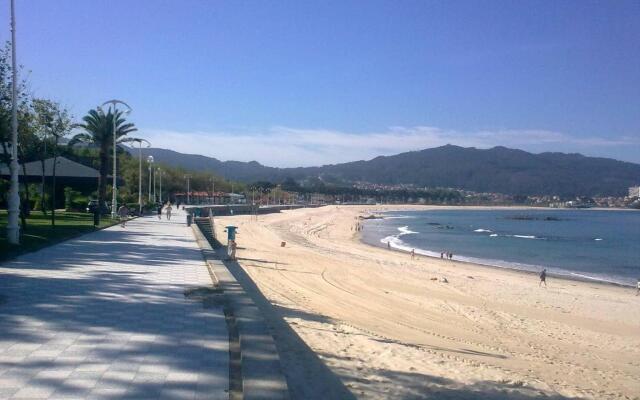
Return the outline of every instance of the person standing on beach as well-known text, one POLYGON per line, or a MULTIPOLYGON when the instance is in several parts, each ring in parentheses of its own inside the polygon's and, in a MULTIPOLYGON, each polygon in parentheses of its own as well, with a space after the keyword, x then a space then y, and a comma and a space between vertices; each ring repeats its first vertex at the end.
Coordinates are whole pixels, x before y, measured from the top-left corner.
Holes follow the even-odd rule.
POLYGON ((411 259, 413 260, 415 257, 415 249, 412 249, 411 252, 411 259))
POLYGON ((637 288, 636 295, 637 297, 640 293, 640 278, 639 277, 637 284, 637 288))
POLYGON ((540 286, 544 283, 545 288, 547 287, 546 280, 546 269, 542 269, 544 270, 540 273, 540 281, 539 286, 540 286))

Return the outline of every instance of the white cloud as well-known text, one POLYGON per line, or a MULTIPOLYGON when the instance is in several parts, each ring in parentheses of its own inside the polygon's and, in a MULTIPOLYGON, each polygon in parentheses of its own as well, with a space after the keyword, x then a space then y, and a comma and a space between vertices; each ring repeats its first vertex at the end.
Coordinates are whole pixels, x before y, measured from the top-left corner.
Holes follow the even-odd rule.
POLYGON ((323 129, 303 129, 280 126, 275 126, 263 132, 225 132, 221 131, 209 132, 198 131, 184 132, 155 129, 141 129, 140 134, 150 140, 154 147, 166 148, 184 153, 197 154, 214 157, 222 160, 257 161, 265 165, 282 167, 311 166, 344 162, 373 158, 380 155, 391 155, 406 151, 419 150, 449 144, 487 148, 499 145, 538 151, 552 151, 560 147, 564 149, 571 148, 581 151, 593 147, 640 146, 640 138, 622 137, 612 139, 595 137, 579 138, 558 132, 543 130, 507 130, 464 132, 425 126, 406 127, 396 126, 380 132, 354 133, 323 129))

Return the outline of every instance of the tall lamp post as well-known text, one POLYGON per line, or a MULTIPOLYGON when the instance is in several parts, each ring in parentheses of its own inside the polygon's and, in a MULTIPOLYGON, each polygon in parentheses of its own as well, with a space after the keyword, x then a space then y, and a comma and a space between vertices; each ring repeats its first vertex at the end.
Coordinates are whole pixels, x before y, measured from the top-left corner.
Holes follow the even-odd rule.
POLYGON ((152 145, 150 142, 144 139, 140 138, 131 138, 126 141, 133 142, 137 142, 139 145, 139 186, 139 194, 138 198, 139 208, 139 214, 142 215, 142 191, 141 193, 142 187, 142 146, 143 142, 146 143, 146 147, 148 148, 152 145))
POLYGON ((112 127, 113 143, 113 172, 112 195, 112 208, 111 212, 112 218, 116 218, 117 212, 117 144, 116 124, 117 110, 116 106, 120 104, 124 105, 127 109, 122 113, 127 116, 132 110, 130 106, 126 103, 120 100, 114 99, 106 102, 101 105, 104 106, 108 104, 113 107, 112 127))
POLYGON ((157 169, 156 167, 153 172, 153 198, 154 204, 157 200, 156 183, 157 169))
POLYGON ((190 204, 190 180, 191 176, 189 175, 185 175, 184 178, 186 179, 187 185, 187 204, 190 204))
POLYGON ((211 177, 210 180, 211 180, 212 188, 212 196, 211 198, 212 204, 215 204, 215 181, 213 177, 211 177))
POLYGON ((149 173, 149 189, 148 200, 151 205, 152 201, 152 192, 151 190, 152 186, 152 182, 153 166, 154 160, 153 156, 148 156, 147 158, 149 173))
POLYGON ((159 169, 158 167, 157 172, 159 175, 159 200, 160 204, 163 204, 162 197, 162 178, 163 172, 160 167, 159 169))
POLYGON ((12 70, 12 103, 11 126, 12 131, 11 138, 11 159, 10 168, 11 174, 9 198, 8 199, 8 213, 7 238, 9 243, 17 245, 20 241, 19 213, 20 205, 18 171, 18 155, 17 150, 18 146, 17 125, 17 87, 16 49, 15 36, 16 29, 15 24, 15 7, 14 0, 11 0, 11 32, 12 70))

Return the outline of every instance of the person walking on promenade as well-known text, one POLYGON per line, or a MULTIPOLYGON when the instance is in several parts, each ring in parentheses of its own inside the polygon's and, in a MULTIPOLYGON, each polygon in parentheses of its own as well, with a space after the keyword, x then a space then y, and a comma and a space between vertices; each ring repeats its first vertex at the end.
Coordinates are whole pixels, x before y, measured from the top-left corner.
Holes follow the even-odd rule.
POLYGON ((237 244, 235 240, 231 240, 233 241, 229 241, 228 246, 228 255, 230 260, 236 260, 236 254, 237 244))
POLYGON ((167 220, 170 220, 171 218, 172 207, 170 202, 169 202, 166 207, 166 212, 167 220))
POLYGON ((117 212, 119 218, 120 218, 121 225, 124 229, 125 227, 129 212, 129 210, 126 205, 127 204, 122 204, 124 205, 120 206, 117 212))
POLYGON ((546 269, 543 269, 541 273, 540 274, 540 279, 539 286, 542 286, 543 282, 546 289, 547 286, 546 281, 546 269))
POLYGON ((157 207, 157 215, 159 220, 161 220, 162 214, 162 204, 158 204, 157 207))

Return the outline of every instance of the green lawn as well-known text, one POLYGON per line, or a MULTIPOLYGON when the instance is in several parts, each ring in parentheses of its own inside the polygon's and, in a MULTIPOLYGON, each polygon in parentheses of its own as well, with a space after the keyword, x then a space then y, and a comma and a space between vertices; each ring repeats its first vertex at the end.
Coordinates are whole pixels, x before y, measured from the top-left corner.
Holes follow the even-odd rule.
MULTIPOLYGON (((92 214, 76 212, 70 212, 56 211, 56 226, 52 227, 50 221, 50 214, 44 215, 38 211, 33 211, 27 221, 27 228, 21 232, 21 244, 17 246, 11 245, 7 242, 6 236, 7 214, 7 210, 0 210, 0 260, 4 260, 12 258, 20 254, 34 251, 79 235, 97 230, 93 225, 93 218, 92 214)), ((100 227, 112 226, 113 222, 108 216, 101 218, 100 227)))

